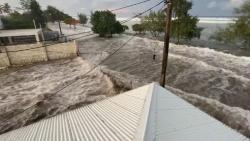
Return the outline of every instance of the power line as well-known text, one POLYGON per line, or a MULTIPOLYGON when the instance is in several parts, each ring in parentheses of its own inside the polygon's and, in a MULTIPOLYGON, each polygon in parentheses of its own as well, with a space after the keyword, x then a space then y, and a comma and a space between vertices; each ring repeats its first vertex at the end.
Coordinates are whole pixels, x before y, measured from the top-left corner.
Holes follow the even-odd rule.
MULTIPOLYGON (((104 62, 110 58, 120 50, 126 45, 127 45, 128 42, 132 40, 135 36, 134 34, 131 38, 130 38, 117 49, 112 53, 109 55, 99 63, 93 66, 93 68, 92 68, 88 71, 81 76, 83 77, 87 75, 94 70, 100 65, 104 63, 104 62)), ((59 90, 58 90, 52 94, 57 94, 66 88, 72 85, 78 81, 74 81, 70 83, 65 86, 59 90)), ((23 110, 19 113, 15 114, 18 115, 25 112, 26 111, 30 109, 35 106, 37 106, 35 105, 37 104, 33 105, 23 110)), ((5 120, 1 122, 4 123, 8 121, 10 119, 8 118, 5 120)))
MULTIPOLYGON (((116 50, 107 57, 104 59, 99 63, 95 65, 94 66, 94 67, 82 75, 85 76, 87 75, 95 69, 100 65, 102 64, 111 57, 115 54, 126 45, 127 45, 128 42, 132 40, 135 36, 134 34, 131 38, 130 38, 116 50)), ((151 10, 159 5, 164 2, 164 0, 160 2, 159 3, 143 12, 136 15, 122 22, 123 23, 125 23, 145 13, 151 10)), ((39 47, 38 47, 27 49, 15 51, 8 51, 11 52, 16 52, 28 50, 32 50, 33 49, 46 47, 51 46, 57 44, 62 44, 60 43, 56 43, 54 44, 47 45, 39 47)), ((75 82, 76 84, 76 81, 72 81, 74 82, 70 83, 54 93, 55 94, 57 94, 66 88, 74 84, 75 82)), ((35 106, 37 105, 33 105, 25 109, 21 112, 16 115, 18 115, 25 112, 26 111, 35 106)), ((86 35, 72 39, 73 40, 74 40, 85 37, 90 36, 95 34, 93 33, 86 35)), ((77 34, 68 35, 68 36, 72 36, 82 34, 84 33, 77 33, 77 34)), ((140 2, 140 4, 148 1, 149 1, 151 0, 147 0, 143 2, 140 2)), ((126 9, 127 8, 132 6, 131 4, 130 6, 126 6, 126 9)), ((7 118, 3 123, 9 120, 7 118)), ((138 5, 139 3, 135 4, 133 6, 136 5, 138 5)), ((122 8, 123 10, 125 7, 122 8)), ((118 8, 118 9, 122 9, 120 8, 118 8)), ((85 33, 87 32, 83 32, 85 33)))
POLYGON ((136 15, 130 18, 128 18, 128 19, 121 22, 123 24, 132 20, 135 18, 136 18, 148 12, 149 11, 150 11, 154 8, 158 6, 164 2, 164 1, 165 0, 161 1, 154 6, 136 15))
MULTIPOLYGON (((85 31, 87 32, 82 32, 68 35, 64 36, 61 37, 68 37, 69 37, 82 34, 87 33, 93 32, 91 31, 85 31)), ((49 41, 60 38, 60 37, 52 37, 54 38, 49 38, 48 41, 49 41)), ((39 41, 37 42, 42 42, 47 41, 45 40, 43 41, 39 41)))
POLYGON ((110 10, 111 12, 123 9, 135 6, 141 4, 145 3, 149 1, 152 1, 150 0, 147 0, 143 1, 133 4, 122 7, 115 9, 110 10))

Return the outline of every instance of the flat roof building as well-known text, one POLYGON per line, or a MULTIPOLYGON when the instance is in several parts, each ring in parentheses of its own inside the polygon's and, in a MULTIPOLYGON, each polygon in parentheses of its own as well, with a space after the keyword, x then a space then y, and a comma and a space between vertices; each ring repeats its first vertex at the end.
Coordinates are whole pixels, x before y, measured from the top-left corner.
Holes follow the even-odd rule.
POLYGON ((29 43, 40 42, 42 37, 41 34, 41 29, 15 29, 13 30, 0 30, 0 41, 1 45, 18 44, 25 43, 29 43))
POLYGON ((124 141, 122 140, 131 141, 249 141, 249 139, 210 116, 182 99, 154 83, 132 90, 110 98, 82 107, 36 123, 7 133, 0 135, 0 141, 124 141))

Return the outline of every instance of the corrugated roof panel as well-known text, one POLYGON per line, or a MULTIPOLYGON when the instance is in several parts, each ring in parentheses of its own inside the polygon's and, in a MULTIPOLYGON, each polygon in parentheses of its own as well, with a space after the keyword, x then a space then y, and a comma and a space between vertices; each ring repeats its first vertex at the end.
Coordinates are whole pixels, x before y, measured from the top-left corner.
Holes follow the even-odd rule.
POLYGON ((36 127, 40 130, 37 133, 35 140, 36 141, 71 141, 71 135, 69 125, 67 122, 67 120, 64 114, 61 114, 59 115, 49 119, 44 120, 40 122, 39 127, 36 127))
POLYGON ((129 141, 136 140, 140 141, 144 140, 155 141, 163 141, 167 140, 172 141, 240 141, 247 141, 248 139, 205 113, 201 111, 172 93, 155 84, 148 85, 95 103, 54 117, 8 133, 0 135, 0 141, 84 141, 111 141, 124 140, 129 141))
POLYGON ((36 128, 37 124, 32 124, 32 125, 24 127, 24 128, 21 129, 23 130, 15 130, 9 133, 3 135, 3 139, 2 137, 0 137, 0 141, 21 141, 34 140, 36 133, 38 129, 36 128))
POLYGON ((70 125, 71 125, 71 129, 73 136, 73 140, 77 141, 88 140, 108 140, 117 139, 115 135, 110 130, 96 115, 88 106, 87 107, 78 109, 70 112, 66 113, 67 118, 68 117, 70 125))

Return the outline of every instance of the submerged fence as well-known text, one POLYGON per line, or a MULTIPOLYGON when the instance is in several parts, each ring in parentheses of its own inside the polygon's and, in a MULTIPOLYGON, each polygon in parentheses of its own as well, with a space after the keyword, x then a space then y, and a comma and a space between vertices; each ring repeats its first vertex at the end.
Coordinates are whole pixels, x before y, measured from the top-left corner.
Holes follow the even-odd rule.
POLYGON ((0 48, 0 69, 6 68, 10 66, 24 65, 33 63, 59 59, 65 58, 69 58, 77 56, 77 49, 75 41, 72 42, 62 43, 44 45, 40 43, 36 44, 19 45, 7 46, 0 48))

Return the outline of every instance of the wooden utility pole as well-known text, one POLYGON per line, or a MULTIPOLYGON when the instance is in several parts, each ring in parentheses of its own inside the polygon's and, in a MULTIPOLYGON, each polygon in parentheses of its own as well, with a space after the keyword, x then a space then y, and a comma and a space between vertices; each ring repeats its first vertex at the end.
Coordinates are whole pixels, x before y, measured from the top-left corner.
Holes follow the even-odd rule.
POLYGON ((166 73, 168 61, 169 46, 170 32, 172 16, 172 0, 165 0, 166 6, 165 10, 166 12, 166 26, 165 30, 164 47, 163 54, 162 67, 161 76, 160 85, 163 87, 165 87, 166 77, 166 73))
POLYGON ((62 21, 58 20, 59 29, 60 31, 60 35, 62 35, 61 22, 62 21))

